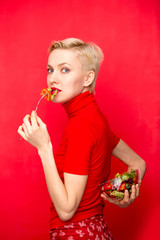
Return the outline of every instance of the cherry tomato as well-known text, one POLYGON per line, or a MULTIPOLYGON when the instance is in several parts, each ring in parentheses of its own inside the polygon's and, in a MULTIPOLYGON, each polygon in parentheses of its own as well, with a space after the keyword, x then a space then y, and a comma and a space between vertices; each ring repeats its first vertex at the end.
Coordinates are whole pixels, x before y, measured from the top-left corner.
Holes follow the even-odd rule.
POLYGON ((112 190, 112 186, 113 187, 111 183, 106 183, 104 186, 104 191, 108 191, 112 190))
POLYGON ((118 191, 122 191, 126 190, 126 183, 122 183, 119 188, 118 191))

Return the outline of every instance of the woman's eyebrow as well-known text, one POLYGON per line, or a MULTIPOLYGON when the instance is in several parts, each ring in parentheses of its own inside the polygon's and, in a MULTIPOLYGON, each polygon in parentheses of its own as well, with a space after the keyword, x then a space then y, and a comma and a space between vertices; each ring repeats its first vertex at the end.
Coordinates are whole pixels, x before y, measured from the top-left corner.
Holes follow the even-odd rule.
POLYGON ((71 66, 69 63, 65 62, 58 64, 58 66, 67 65, 71 66))
POLYGON ((47 63, 47 67, 53 68, 52 67, 52 66, 48 64, 47 63))
MULTIPOLYGON (((58 66, 67 65, 69 65, 71 68, 71 65, 69 63, 65 62, 58 64, 58 66)), ((53 68, 52 67, 50 64, 47 64, 47 67, 53 68)))

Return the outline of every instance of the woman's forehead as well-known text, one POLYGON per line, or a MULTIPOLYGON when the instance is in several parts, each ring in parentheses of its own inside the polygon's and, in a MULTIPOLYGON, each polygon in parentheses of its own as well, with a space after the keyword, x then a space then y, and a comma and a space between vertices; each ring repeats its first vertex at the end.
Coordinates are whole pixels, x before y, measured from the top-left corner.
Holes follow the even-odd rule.
POLYGON ((63 62, 73 63, 80 62, 78 56, 77 51, 69 49, 56 49, 52 51, 49 56, 48 61, 48 62, 60 64, 58 63, 63 62))

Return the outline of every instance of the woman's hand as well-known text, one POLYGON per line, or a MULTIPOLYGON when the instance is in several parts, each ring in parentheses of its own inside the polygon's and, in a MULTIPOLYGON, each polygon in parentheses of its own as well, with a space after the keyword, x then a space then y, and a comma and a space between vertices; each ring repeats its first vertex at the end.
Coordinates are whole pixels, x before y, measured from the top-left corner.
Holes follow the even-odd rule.
MULTIPOLYGON (((123 199, 122 200, 118 199, 116 199, 109 197, 104 191, 101 195, 101 197, 105 200, 109 201, 109 202, 114 204, 122 208, 125 208, 129 206, 139 195, 140 186, 141 182, 139 180, 139 183, 135 185, 132 186, 132 192, 130 196, 128 190, 125 190, 125 194, 123 199)), ((103 188, 102 189, 103 191, 103 188)))
POLYGON ((24 117, 22 125, 19 126, 18 131, 18 132, 22 138, 28 142, 39 150, 43 149, 44 148, 49 144, 50 144, 50 138, 47 129, 46 125, 37 115, 35 111, 32 111, 31 115, 27 115, 24 117))

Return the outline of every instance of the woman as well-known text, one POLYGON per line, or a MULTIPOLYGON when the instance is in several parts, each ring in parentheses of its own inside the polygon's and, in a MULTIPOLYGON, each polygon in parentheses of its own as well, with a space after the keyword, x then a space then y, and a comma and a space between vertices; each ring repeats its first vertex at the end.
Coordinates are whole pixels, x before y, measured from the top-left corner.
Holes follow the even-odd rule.
POLYGON ((100 110, 94 98, 93 94, 96 80, 100 65, 103 59, 103 54, 100 48, 92 43, 86 43, 78 39, 69 38, 55 43, 51 45, 47 68, 48 72, 47 81, 48 86, 54 90, 57 89, 58 93, 52 100, 55 103, 62 103, 69 117, 69 121, 58 150, 54 156, 51 141, 45 124, 37 115, 34 111, 31 114, 24 117, 23 122, 18 131, 22 138, 37 148, 43 167, 49 193, 52 201, 50 225, 50 239, 112 239, 112 236, 108 229, 103 217, 103 208, 104 206, 102 198, 122 207, 126 207, 138 196, 139 192, 140 183, 133 187, 131 197, 126 190, 124 199, 120 201, 108 199, 103 193, 100 197, 101 190, 99 185, 108 179, 109 174, 111 155, 113 155, 121 160, 128 166, 128 170, 133 169, 139 169, 141 180, 145 172, 145 162, 111 131, 108 122, 100 110))

